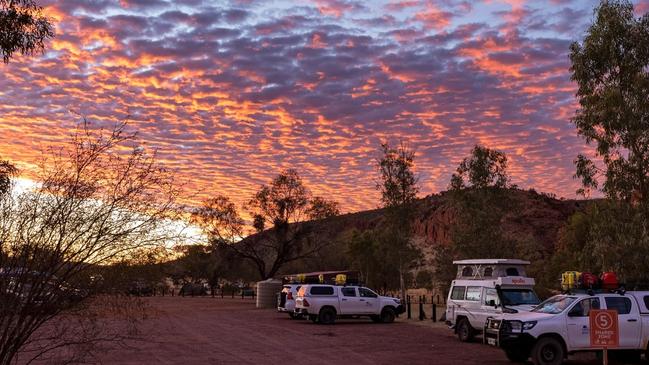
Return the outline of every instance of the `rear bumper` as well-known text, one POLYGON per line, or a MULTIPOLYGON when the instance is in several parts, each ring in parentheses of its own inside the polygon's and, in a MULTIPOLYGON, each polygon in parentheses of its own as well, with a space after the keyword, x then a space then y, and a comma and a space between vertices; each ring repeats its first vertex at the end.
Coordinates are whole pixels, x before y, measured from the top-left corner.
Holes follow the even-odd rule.
POLYGON ((302 315, 308 315, 309 313, 307 308, 296 308, 294 311, 295 314, 302 315))

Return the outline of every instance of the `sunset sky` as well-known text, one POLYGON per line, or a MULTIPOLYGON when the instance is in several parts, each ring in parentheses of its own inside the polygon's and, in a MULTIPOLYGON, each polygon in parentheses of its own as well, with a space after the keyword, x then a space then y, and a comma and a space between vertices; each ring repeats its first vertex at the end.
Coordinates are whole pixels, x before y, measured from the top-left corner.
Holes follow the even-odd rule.
MULTIPOLYGON (((283 168, 296 168, 314 193, 340 202, 345 212, 377 207, 379 200, 373 184, 376 176, 374 164, 380 141, 408 141, 415 151, 422 196, 446 189, 454 169, 476 143, 504 151, 510 159, 513 182, 524 188, 532 188, 572 199, 578 186, 572 161, 579 152, 591 153, 569 121, 576 107, 574 84, 570 81, 568 53, 570 42, 582 39, 598 1, 452 0, 363 1, 351 0, 272 1, 128 0, 68 0, 57 3, 40 2, 56 25, 56 36, 43 56, 15 58, 9 65, 0 65, 0 158, 14 161, 25 172, 33 168, 43 148, 67 141, 72 127, 84 116, 97 125, 109 125, 130 115, 130 130, 137 130, 150 148, 157 148, 162 159, 203 196, 221 192, 240 204, 283 168)), ((648 0, 637 0, 637 14, 649 11, 648 0)))

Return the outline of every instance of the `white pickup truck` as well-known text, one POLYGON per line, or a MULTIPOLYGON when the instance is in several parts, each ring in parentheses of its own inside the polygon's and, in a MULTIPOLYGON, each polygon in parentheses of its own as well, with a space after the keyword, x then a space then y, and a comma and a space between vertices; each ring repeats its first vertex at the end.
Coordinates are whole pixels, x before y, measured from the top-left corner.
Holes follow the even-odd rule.
POLYGON ((619 335, 619 347, 610 353, 624 361, 639 361, 642 353, 648 356, 647 351, 649 340, 649 292, 635 292, 575 294, 556 295, 543 302, 531 311, 512 314, 504 314, 487 320, 484 331, 484 343, 501 347, 512 362, 525 362, 530 356, 534 365, 560 365, 569 354, 587 351, 596 351, 590 344, 589 313, 591 309, 606 309, 618 311, 619 335))
POLYGON ((337 318, 354 318, 362 316, 370 317, 375 322, 392 323, 396 316, 404 312, 404 308, 399 299, 390 297, 381 296, 366 287, 315 284, 300 286, 295 303, 295 314, 307 316, 313 323, 333 324, 337 318))

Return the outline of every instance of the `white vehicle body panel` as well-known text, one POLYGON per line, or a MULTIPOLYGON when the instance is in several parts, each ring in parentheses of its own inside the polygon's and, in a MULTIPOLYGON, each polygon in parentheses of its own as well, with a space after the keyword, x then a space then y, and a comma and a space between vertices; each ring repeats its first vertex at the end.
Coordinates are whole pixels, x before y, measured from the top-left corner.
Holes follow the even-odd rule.
POLYGON ((367 288, 354 286, 338 286, 322 284, 308 284, 302 286, 297 295, 295 309, 296 313, 311 315, 318 315, 323 307, 328 306, 333 307, 337 315, 353 316, 358 315, 380 315, 383 309, 388 306, 395 308, 395 310, 402 307, 399 299, 379 295, 367 288), (319 295, 310 293, 311 287, 329 287, 333 289, 332 294, 319 295), (376 295, 376 297, 363 296, 369 294, 376 295))
MULTIPOLYGON (((613 293, 575 294, 557 295, 547 301, 566 299, 574 301, 558 314, 531 312, 527 313, 503 314, 493 319, 498 322, 498 328, 506 327, 506 323, 501 321, 529 323, 536 322, 530 329, 523 329, 511 336, 507 333, 508 341, 515 341, 515 337, 525 338, 533 340, 552 334, 560 336, 565 344, 568 353, 594 350, 590 345, 590 323, 587 308, 594 309, 610 309, 618 311, 619 342, 618 349, 637 350, 646 350, 649 343, 649 315, 646 311, 646 305, 649 301, 649 292, 641 292, 613 293)), ((500 345, 506 349, 508 345, 500 345)))
MULTIPOLYGON (((534 279, 526 277, 504 277, 485 280, 462 280, 460 279, 452 281, 451 288, 447 301, 446 318, 449 325, 454 326, 457 322, 457 317, 462 317, 467 318, 474 329, 481 330, 484 326, 487 319, 503 313, 502 304, 497 294, 496 286, 499 285, 502 290, 530 290, 533 294, 534 279), (454 299, 453 290, 456 287, 463 287, 467 288, 465 292, 464 299, 454 299), (496 305, 489 305, 492 299, 496 305), (470 294, 468 289, 473 287, 470 294), (473 300, 467 300, 468 297, 473 300)), ((529 311, 536 305, 507 305, 508 308, 521 312, 529 311)))

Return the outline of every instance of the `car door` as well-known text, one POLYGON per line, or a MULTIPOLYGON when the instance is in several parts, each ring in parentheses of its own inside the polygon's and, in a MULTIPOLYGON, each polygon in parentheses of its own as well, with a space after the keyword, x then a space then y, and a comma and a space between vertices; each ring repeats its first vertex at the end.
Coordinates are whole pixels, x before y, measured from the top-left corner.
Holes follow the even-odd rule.
POLYGON ((360 297, 358 296, 356 287, 341 287, 340 308, 340 314, 357 314, 361 313, 360 311, 364 309, 363 306, 361 306, 365 304, 360 302, 360 297))
POLYGON ((481 303, 482 295, 482 287, 478 286, 468 286, 466 290, 465 303, 465 308, 469 315, 467 316, 472 327, 481 331, 486 322, 487 315, 486 314, 481 303))
POLYGON ((361 305, 363 309, 360 313, 367 314, 379 314, 380 311, 378 294, 367 288, 359 287, 358 290, 360 298, 361 305))
POLYGON ((580 300, 567 312, 566 320, 568 339, 571 349, 585 349, 590 347, 590 322, 589 315, 591 309, 600 309, 600 299, 596 297, 591 297, 580 300))
POLYGON ((499 301, 497 290, 494 288, 489 288, 485 287, 483 290, 482 308, 481 312, 483 317, 484 323, 486 323, 487 318, 492 317, 499 313, 498 309, 500 305, 500 299, 499 301))
POLYGON ((618 311, 619 344, 619 348, 639 348, 641 335, 641 320, 638 308, 634 300, 626 296, 618 295, 608 295, 603 298, 607 309, 618 311))

